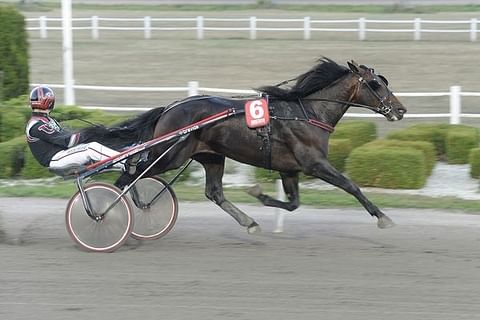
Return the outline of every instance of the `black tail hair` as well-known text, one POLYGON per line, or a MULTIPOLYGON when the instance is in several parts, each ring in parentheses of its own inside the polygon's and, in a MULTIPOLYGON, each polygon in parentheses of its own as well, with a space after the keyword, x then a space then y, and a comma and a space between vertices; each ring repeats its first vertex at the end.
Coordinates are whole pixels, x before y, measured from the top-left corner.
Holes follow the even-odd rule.
POLYGON ((153 135, 156 123, 164 111, 165 107, 159 107, 141 114, 131 119, 129 119, 110 128, 97 125, 88 127, 80 130, 80 143, 97 142, 117 150, 128 146, 153 139, 153 135))

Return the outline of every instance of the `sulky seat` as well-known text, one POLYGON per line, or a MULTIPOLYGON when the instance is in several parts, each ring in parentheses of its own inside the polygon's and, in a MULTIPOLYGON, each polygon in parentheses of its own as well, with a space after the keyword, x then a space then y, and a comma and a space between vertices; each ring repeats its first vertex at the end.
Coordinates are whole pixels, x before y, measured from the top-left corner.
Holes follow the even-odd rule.
POLYGON ((66 165, 68 166, 60 167, 50 167, 48 168, 50 172, 54 173, 56 175, 66 178, 73 176, 75 176, 86 171, 86 166, 84 165, 66 165))

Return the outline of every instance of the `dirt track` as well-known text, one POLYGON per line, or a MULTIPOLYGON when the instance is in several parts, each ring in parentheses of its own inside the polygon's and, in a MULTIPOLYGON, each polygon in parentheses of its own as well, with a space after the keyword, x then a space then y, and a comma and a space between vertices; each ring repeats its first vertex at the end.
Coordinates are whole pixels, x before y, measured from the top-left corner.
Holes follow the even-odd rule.
POLYGON ((0 229, 6 233, 0 246, 0 319, 19 319, 271 319, 479 319, 480 315, 480 216, 422 210, 384 210, 399 224, 395 229, 377 230, 374 221, 362 210, 344 209, 302 209, 287 218, 284 234, 274 234, 274 210, 254 206, 241 206, 259 222, 265 231, 259 236, 250 236, 229 217, 210 203, 181 203, 179 219, 173 231, 163 239, 146 243, 130 240, 125 247, 113 254, 91 254, 77 250, 65 231, 63 218, 64 200, 0 198, 0 229))

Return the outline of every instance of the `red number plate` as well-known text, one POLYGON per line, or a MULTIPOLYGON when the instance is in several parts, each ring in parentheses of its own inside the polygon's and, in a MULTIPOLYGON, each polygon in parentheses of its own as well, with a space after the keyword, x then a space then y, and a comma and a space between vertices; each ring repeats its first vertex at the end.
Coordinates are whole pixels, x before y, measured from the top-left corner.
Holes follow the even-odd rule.
POLYGON ((246 102, 245 107, 245 114, 247 126, 250 128, 255 128, 262 127, 268 124, 270 119, 269 116, 268 104, 266 99, 255 100, 246 102))

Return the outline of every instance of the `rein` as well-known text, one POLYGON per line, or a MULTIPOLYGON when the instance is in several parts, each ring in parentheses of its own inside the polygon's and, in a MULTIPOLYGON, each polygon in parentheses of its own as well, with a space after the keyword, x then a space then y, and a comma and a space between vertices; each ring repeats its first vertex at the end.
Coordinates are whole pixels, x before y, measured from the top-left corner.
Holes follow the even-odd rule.
MULTIPOLYGON (((355 89, 347 100, 332 99, 322 98, 298 98, 297 100, 306 119, 296 118, 285 118, 272 116, 273 119, 286 120, 307 121, 308 123, 321 128, 331 133, 334 131, 334 127, 326 123, 310 118, 306 112, 305 108, 302 101, 317 101, 332 102, 342 104, 346 106, 351 106, 363 108, 367 109, 385 116, 391 112, 392 108, 393 107, 385 105, 385 101, 391 93, 387 86, 388 93, 385 97, 380 97, 377 93, 362 76, 359 76, 357 85, 355 89), (379 102, 377 106, 371 106, 363 104, 357 103, 351 101, 357 94, 360 88, 360 84, 365 84, 370 92, 377 98, 379 102)), ((281 86, 298 79, 297 77, 291 79, 280 82, 276 86, 281 86)))

